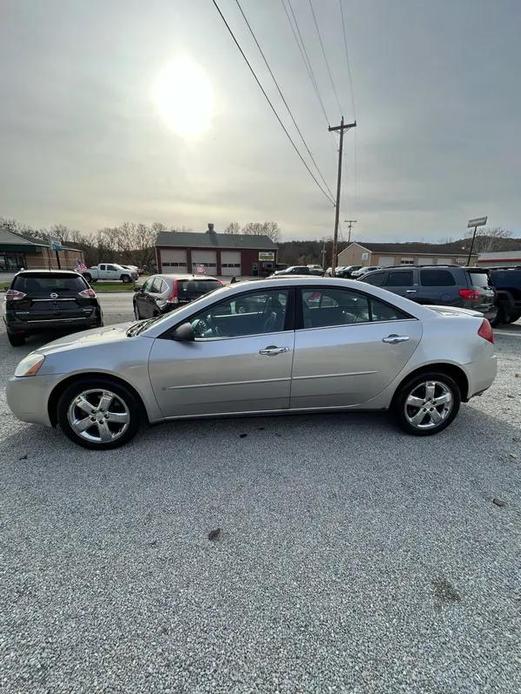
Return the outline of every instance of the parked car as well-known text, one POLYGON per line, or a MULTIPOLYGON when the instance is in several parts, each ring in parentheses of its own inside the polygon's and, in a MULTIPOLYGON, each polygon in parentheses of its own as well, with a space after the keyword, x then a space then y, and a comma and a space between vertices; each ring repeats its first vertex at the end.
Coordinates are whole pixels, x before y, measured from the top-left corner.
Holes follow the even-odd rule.
POLYGON ((447 266, 417 266, 391 267, 367 274, 361 278, 363 282, 382 287, 394 293, 406 297, 423 305, 439 305, 454 306, 473 309, 482 313, 486 318, 495 323, 497 315, 497 308, 494 302, 494 291, 489 285, 487 273, 478 268, 445 265, 447 266))
POLYGON ((269 277, 277 277, 289 275, 314 275, 323 274, 323 270, 320 270, 320 274, 317 270, 312 270, 309 266, 305 265, 297 265, 295 266, 290 266, 282 270, 279 270, 273 273, 269 277))
POLYGON ((179 275, 162 274, 149 277, 142 286, 136 289, 133 300, 134 314, 137 320, 158 316, 182 305, 191 302, 205 294, 224 285, 220 280, 209 276, 185 274, 179 275))
POLYGON ((142 271, 138 266, 125 264, 121 266, 125 269, 131 270, 134 273, 138 275, 142 274, 142 271))
POLYGON ((521 268, 491 268, 488 272, 490 285, 495 289, 498 312, 496 320, 496 324, 516 322, 521 316, 521 268))
POLYGON ((318 276, 323 276, 324 274, 324 268, 318 264, 308 264, 308 266, 307 266, 312 274, 316 274, 318 276))
POLYGON ((84 278, 90 283, 93 283, 100 280, 120 281, 124 283, 129 283, 137 280, 139 276, 137 271, 129 269, 128 267, 113 263, 101 263, 97 265, 90 267, 82 273, 84 278))
POLYGON ((337 268, 335 272, 335 276, 343 278, 348 279, 352 278, 354 273, 363 267, 359 265, 351 265, 349 266, 344 266, 340 268, 337 268))
POLYGON ((454 307, 431 309, 372 285, 340 279, 289 277, 282 281, 261 280, 225 286, 171 313, 152 319, 92 331, 50 343, 22 359, 7 386, 7 402, 19 420, 60 427, 73 442, 92 449, 114 448, 133 438, 142 423, 191 417, 343 410, 391 410, 403 429, 410 434, 427 435, 442 431, 456 417, 460 404, 488 389, 496 376, 493 329, 480 313, 454 307), (246 299, 257 310, 239 313, 236 306, 246 299))
POLYGON ((360 279, 361 277, 369 272, 380 269, 380 266, 363 266, 358 269, 359 270, 354 270, 351 274, 351 278, 354 279, 360 279))
POLYGON ((102 311, 94 291, 79 273, 71 271, 24 270, 15 275, 5 296, 5 313, 4 317, 8 339, 11 345, 18 346, 24 344, 26 337, 33 334, 68 329, 77 330, 103 326, 102 311))

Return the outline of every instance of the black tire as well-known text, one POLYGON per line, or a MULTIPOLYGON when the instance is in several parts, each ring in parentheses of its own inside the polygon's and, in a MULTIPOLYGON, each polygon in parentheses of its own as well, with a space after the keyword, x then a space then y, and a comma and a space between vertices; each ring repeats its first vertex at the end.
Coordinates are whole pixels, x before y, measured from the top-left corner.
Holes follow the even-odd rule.
POLYGON ((494 319, 490 321, 492 326, 493 327, 497 327, 500 325, 508 322, 508 315, 504 307, 499 306, 496 315, 494 319))
MULTIPOLYGON (((57 419, 61 429, 68 438, 75 443, 85 448, 93 450, 100 450, 113 449, 123 445, 132 439, 138 431, 143 420, 142 406, 132 391, 125 386, 109 378, 100 378, 94 379, 82 378, 69 385, 59 399, 57 409, 57 419), (121 435, 110 441, 90 441, 77 434, 70 424, 68 414, 74 400, 83 392, 105 390, 115 395, 117 400, 123 401, 128 411, 128 425, 121 435)), ((94 421, 91 431, 95 432, 97 426, 94 421)), ((117 429, 120 425, 114 425, 117 429)))
POLYGON ((26 339, 25 335, 14 334, 7 331, 7 335, 9 343, 13 346, 21 346, 25 344, 26 339))
POLYGON ((514 311, 512 311, 512 312, 508 314, 507 322, 509 323, 513 323, 517 321, 521 316, 521 313, 514 311))
POLYGON ((120 279, 121 279, 122 282, 126 284, 131 282, 131 279, 129 275, 121 275, 120 279))
MULTIPOLYGON (((393 400, 391 408, 399 426, 407 433, 418 436, 425 436, 437 434, 450 425, 459 412, 461 401, 461 392, 459 386, 453 378, 442 372, 430 372, 426 371, 411 378, 402 385, 393 400), (450 410, 446 413, 438 424, 429 424, 432 420, 428 405, 422 419, 415 426, 409 421, 412 416, 420 414, 420 410, 426 409, 415 405, 406 405, 407 399, 415 392, 422 393, 423 384, 427 382, 432 382, 443 385, 436 386, 435 392, 445 395, 445 392, 450 392, 452 398, 450 410)), ((436 407, 438 415, 443 414, 445 407, 443 403, 436 407)))

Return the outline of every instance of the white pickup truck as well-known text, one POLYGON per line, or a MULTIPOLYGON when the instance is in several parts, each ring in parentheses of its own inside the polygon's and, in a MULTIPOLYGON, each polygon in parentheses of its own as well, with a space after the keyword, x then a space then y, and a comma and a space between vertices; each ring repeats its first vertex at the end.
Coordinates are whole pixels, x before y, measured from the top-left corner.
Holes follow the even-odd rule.
POLYGON ((90 267, 82 273, 85 279, 90 283, 100 280, 111 281, 120 281, 124 283, 129 283, 137 280, 139 276, 137 272, 127 267, 113 263, 101 263, 97 265, 90 267))

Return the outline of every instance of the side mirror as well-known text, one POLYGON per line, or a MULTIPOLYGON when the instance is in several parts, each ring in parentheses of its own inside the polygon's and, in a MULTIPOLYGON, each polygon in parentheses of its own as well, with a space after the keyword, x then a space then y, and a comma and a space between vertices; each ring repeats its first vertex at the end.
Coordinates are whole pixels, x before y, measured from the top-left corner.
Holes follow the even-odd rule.
POLYGON ((188 323, 184 323, 177 327, 173 335, 173 339, 177 341, 195 341, 195 335, 191 323, 187 322, 188 323))

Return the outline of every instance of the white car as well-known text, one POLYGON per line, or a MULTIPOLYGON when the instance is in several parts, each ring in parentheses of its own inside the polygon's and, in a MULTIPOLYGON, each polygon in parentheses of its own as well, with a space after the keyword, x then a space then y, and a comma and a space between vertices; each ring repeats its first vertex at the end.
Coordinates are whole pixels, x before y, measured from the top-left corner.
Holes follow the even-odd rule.
POLYGON ((114 263, 100 263, 99 265, 93 266, 82 272, 83 276, 90 284, 99 280, 106 281, 120 281, 124 283, 128 283, 135 281, 139 278, 138 272, 129 268, 129 267, 114 263))

